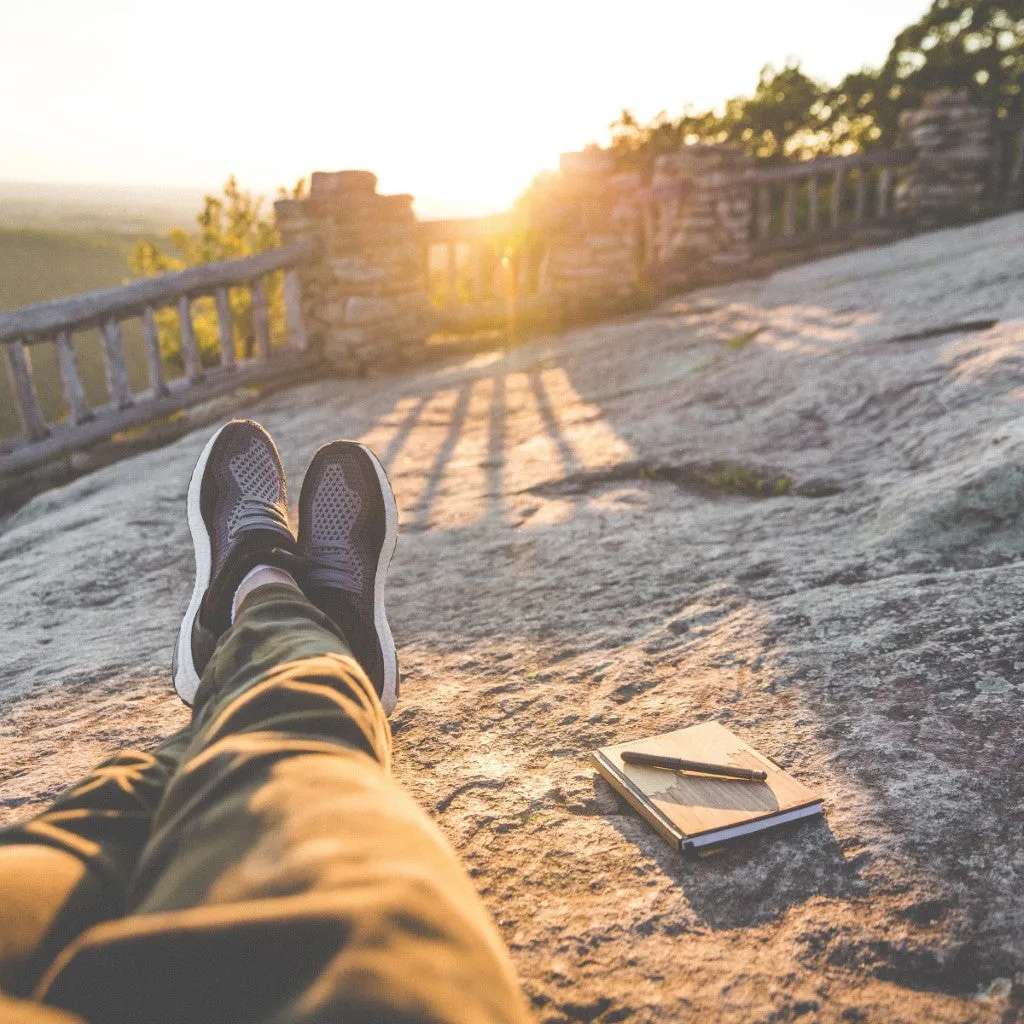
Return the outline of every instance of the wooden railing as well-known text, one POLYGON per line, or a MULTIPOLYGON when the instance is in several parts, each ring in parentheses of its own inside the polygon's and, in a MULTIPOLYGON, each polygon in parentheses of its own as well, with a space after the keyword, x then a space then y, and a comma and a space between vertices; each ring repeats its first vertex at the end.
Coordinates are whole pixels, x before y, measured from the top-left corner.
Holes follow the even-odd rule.
MULTIPOLYGON (((245 259, 227 261, 0 314, 0 335, 23 434, 0 442, 0 475, 34 465, 248 383, 300 375, 320 361, 320 353, 307 347, 296 266, 312 256, 312 247, 292 246, 245 259), (98 330, 108 401, 90 405, 76 359, 75 333, 98 330), (36 394, 31 353, 51 346, 67 415, 46 417, 36 394), (264 278, 283 272, 287 343, 273 344, 264 278), (149 387, 133 390, 122 323, 139 319, 149 387), (251 299, 251 336, 237 358, 230 289, 247 288, 251 299), (218 355, 200 351, 193 320, 194 301, 203 300, 206 319, 217 317, 218 355), (161 352, 158 311, 173 308, 178 349, 161 352), (169 365, 181 370, 181 376, 170 381, 169 365)), ((905 148, 711 174, 702 181, 687 178, 645 189, 636 198, 636 279, 643 285, 672 283, 673 259, 681 264, 683 286, 695 280, 692 251, 710 252, 717 265, 735 264, 732 273, 756 266, 756 256, 785 263, 896 235, 911 229, 892 209, 896 173, 914 160, 914 151, 905 148)), ((469 333, 501 326, 511 335, 520 317, 557 312, 566 295, 555 295, 558 261, 575 242, 562 221, 532 224, 513 213, 491 217, 421 221, 416 228, 427 291, 437 330, 469 333)), ((1024 124, 1016 121, 1000 125, 983 215, 1024 207, 1024 124)), ((621 229, 598 223, 597 234, 621 229)))
POLYGON ((783 249, 850 235, 865 229, 891 227, 895 221, 892 198, 896 169, 910 163, 914 151, 907 148, 865 153, 846 157, 826 158, 756 170, 745 177, 751 190, 754 209, 752 237, 756 251, 783 249))
MULTIPOLYGON (((839 157, 817 159, 716 174, 710 182, 711 196, 703 196, 702 205, 734 207, 737 196, 747 196, 737 210, 698 213, 695 219, 687 211, 701 185, 692 178, 682 178, 645 189, 640 209, 643 244, 639 260, 640 273, 663 282, 672 280, 673 265, 683 259, 684 280, 689 280, 692 258, 686 253, 693 231, 726 230, 740 246, 732 259, 742 265, 761 255, 856 243, 858 234, 876 241, 902 230, 892 202, 897 170, 913 160, 913 151, 905 148, 839 157)), ((725 263, 731 258, 727 249, 719 258, 725 263)))
POLYGON ((543 233, 518 226, 512 214, 487 217, 421 221, 418 225, 427 291, 441 330, 505 323, 539 300, 544 290, 544 254, 543 233))
POLYGON ((310 255, 309 248, 296 246, 241 259, 219 262, 111 288, 0 313, 0 336, 24 433, 0 443, 0 474, 23 469, 247 384, 298 373, 317 361, 318 355, 307 350, 307 336, 302 322, 299 284, 295 267, 310 255), (68 415, 58 422, 47 422, 37 396, 32 370, 31 349, 53 344, 68 415), (109 401, 92 408, 86 398, 74 345, 75 333, 99 328, 109 401), (212 298, 216 310, 219 354, 214 366, 204 366, 194 330, 192 302, 203 297, 212 298), (122 323, 135 317, 141 320, 149 387, 136 394, 130 383, 122 323), (176 310, 183 377, 168 381, 159 336, 156 312, 169 306, 176 310), (229 288, 250 289, 253 335, 246 358, 237 359, 229 288), (286 310, 287 344, 272 346, 265 277, 283 270, 283 290, 286 310))

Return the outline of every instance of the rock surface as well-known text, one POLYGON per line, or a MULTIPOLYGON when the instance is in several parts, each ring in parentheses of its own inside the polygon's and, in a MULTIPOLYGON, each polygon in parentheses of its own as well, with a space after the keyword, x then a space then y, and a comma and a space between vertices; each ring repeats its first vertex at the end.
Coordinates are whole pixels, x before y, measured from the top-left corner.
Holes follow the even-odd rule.
MULTIPOLYGON (((772 278, 694 293, 651 312, 410 376, 318 384, 273 396, 252 411, 278 438, 295 494, 313 447, 337 435, 365 438, 386 461, 402 508, 403 536, 392 572, 389 604, 405 677, 395 719, 397 773, 456 845, 504 934, 540 1021, 1012 1021, 1024 1002, 1024 654, 1020 638, 1024 596, 1024 214, 793 268, 772 278), (703 859, 683 860, 621 804, 586 764, 591 747, 712 718, 722 720, 825 794, 827 815, 703 859)), ((38 497, 0 526, 0 821, 22 818, 115 748, 153 743, 187 718, 167 682, 171 644, 193 571, 182 500, 205 431, 38 497)))

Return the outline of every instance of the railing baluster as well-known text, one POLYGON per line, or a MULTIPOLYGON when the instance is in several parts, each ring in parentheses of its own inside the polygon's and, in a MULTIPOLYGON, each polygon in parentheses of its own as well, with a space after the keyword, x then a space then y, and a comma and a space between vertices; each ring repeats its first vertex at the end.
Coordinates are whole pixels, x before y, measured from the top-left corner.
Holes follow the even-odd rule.
POLYGON ((215 297, 218 325, 218 335, 221 358, 221 365, 226 368, 233 368, 235 364, 235 354, 233 322, 228 288, 224 287, 216 290, 215 297))
POLYGON ((484 273, 483 269, 484 259, 484 246, 482 242, 476 242, 473 247, 472 254, 472 302, 478 305, 482 303, 484 298, 484 273))
POLYGON ((840 167, 836 169, 833 181, 833 188, 831 198, 831 226, 833 230, 838 229, 840 222, 841 212, 842 192, 844 180, 844 175, 843 168, 840 167))
POLYGON ((304 351, 308 348, 308 337, 306 332, 302 309, 301 282, 297 271, 293 268, 289 268, 284 272, 283 293, 285 305, 286 325, 291 346, 297 350, 304 351))
POLYGON ((71 420, 76 425, 92 419, 92 411, 87 401, 80 376, 71 331, 63 330, 58 335, 55 345, 59 374, 62 382, 64 394, 68 404, 71 420))
POLYGON ((784 235, 791 236, 795 233, 796 182, 796 179, 792 179, 786 184, 784 204, 784 235))
POLYGON ((187 295, 183 295, 179 298, 177 306, 182 354, 186 377, 189 382, 198 382, 202 376, 201 364, 195 335, 191 312, 191 298, 187 295))
POLYGON ((434 295, 432 272, 432 257, 433 245, 428 242, 422 246, 422 272, 426 290, 429 299, 433 301, 434 295))
POLYGON ((450 240, 447 244, 447 253, 445 287, 445 306, 454 306, 457 301, 457 242, 450 240))
POLYGON ((640 229, 642 241, 642 263, 645 270, 653 264, 652 252, 653 232, 653 224, 652 203, 646 201, 641 203, 639 208, 640 220, 640 229))
POLYGON ((164 378, 162 361, 159 342, 159 334, 156 322, 154 309, 150 306, 146 306, 142 315, 143 336, 146 352, 149 377, 153 398, 167 394, 167 386, 164 378))
POLYGON ((132 406, 133 402, 126 364, 120 321, 112 317, 104 321, 102 328, 102 335, 107 381, 112 402, 120 409, 126 409, 132 406))
POLYGON ((550 253, 546 248, 541 251, 537 271, 537 296, 543 296, 550 293, 550 253))
POLYGON ((652 265, 661 263, 665 257, 662 238, 664 215, 664 204, 656 199, 647 204, 647 214, 649 227, 648 244, 648 262, 652 265))
POLYGON ((269 358, 271 350, 268 307, 264 283, 262 278, 255 278, 250 283, 256 354, 261 361, 269 358))
POLYGON ((15 393, 25 430, 33 440, 41 440, 50 434, 39 405, 32 377, 30 357, 21 339, 5 345, 7 358, 15 393))
POLYGON ((888 204, 892 178, 892 169, 887 166, 881 169, 878 186, 877 203, 876 211, 878 220, 883 220, 887 216, 888 210, 888 204))
POLYGON ((659 213, 660 245, 660 257, 663 262, 672 257, 672 250, 679 219, 680 203, 678 196, 674 196, 666 203, 661 205, 659 213))
POLYGON ((858 170, 856 183, 854 217, 855 223, 859 225, 863 222, 866 202, 867 180, 867 176, 866 169, 862 167, 858 170))
POLYGON ((516 269, 517 273, 516 282, 516 294, 518 298, 525 298, 527 294, 527 287, 530 270, 525 248, 521 248, 516 256, 516 269))
POLYGON ((762 239, 767 237, 770 231, 771 223, 771 189, 769 184, 763 184, 758 189, 757 212, 757 223, 758 237, 762 239))
POLYGON ((996 132, 992 139, 992 145, 989 180, 987 191, 990 198, 990 205, 995 209, 999 209, 1002 197, 1000 193, 1002 184, 1002 170, 1004 165, 1006 144, 1009 140, 1004 138, 1003 134, 996 132))
POLYGON ((809 181, 808 212, 808 229, 812 234, 818 230, 819 218, 819 180, 817 175, 812 175, 809 181))

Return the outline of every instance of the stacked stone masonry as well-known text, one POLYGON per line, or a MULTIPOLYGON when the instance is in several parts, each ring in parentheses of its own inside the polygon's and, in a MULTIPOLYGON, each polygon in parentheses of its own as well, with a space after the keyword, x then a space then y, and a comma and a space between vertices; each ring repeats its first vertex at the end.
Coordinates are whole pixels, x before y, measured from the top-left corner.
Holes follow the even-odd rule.
POLYGON ((633 302, 642 291, 641 226, 639 214, 642 183, 640 173, 616 172, 609 153, 597 150, 562 154, 559 173, 535 199, 532 213, 546 238, 541 290, 565 308, 616 306, 633 302))
POLYGON ((901 141, 915 148, 916 156, 895 193, 896 206, 921 227, 976 218, 982 214, 986 185, 990 177, 993 155, 993 138, 991 120, 986 112, 969 104, 966 91, 944 90, 926 95, 922 109, 901 112, 900 121, 901 141))
POLYGON ((422 252, 410 195, 377 195, 375 175, 363 170, 313 174, 309 198, 276 202, 275 209, 284 243, 312 242, 315 255, 301 270, 304 318, 314 342, 320 346, 329 362, 342 373, 362 374, 372 367, 407 364, 418 359, 431 327, 422 252))
POLYGON ((654 164, 650 201, 647 205, 650 262, 662 288, 692 283, 698 273, 710 278, 718 277, 750 260, 750 242, 753 211, 750 186, 743 182, 743 173, 754 166, 754 160, 732 145, 698 145, 685 146, 677 152, 657 157, 654 164))

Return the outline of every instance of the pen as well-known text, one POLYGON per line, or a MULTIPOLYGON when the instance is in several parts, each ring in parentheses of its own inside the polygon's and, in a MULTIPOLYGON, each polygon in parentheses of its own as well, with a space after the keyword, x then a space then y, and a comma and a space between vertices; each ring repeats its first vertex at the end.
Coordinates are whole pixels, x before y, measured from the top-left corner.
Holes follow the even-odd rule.
POLYGON ((632 764, 681 771, 693 772, 752 781, 766 781, 768 772, 736 766, 708 763, 661 755, 632 751, 622 751, 621 756, 623 761, 632 764))

